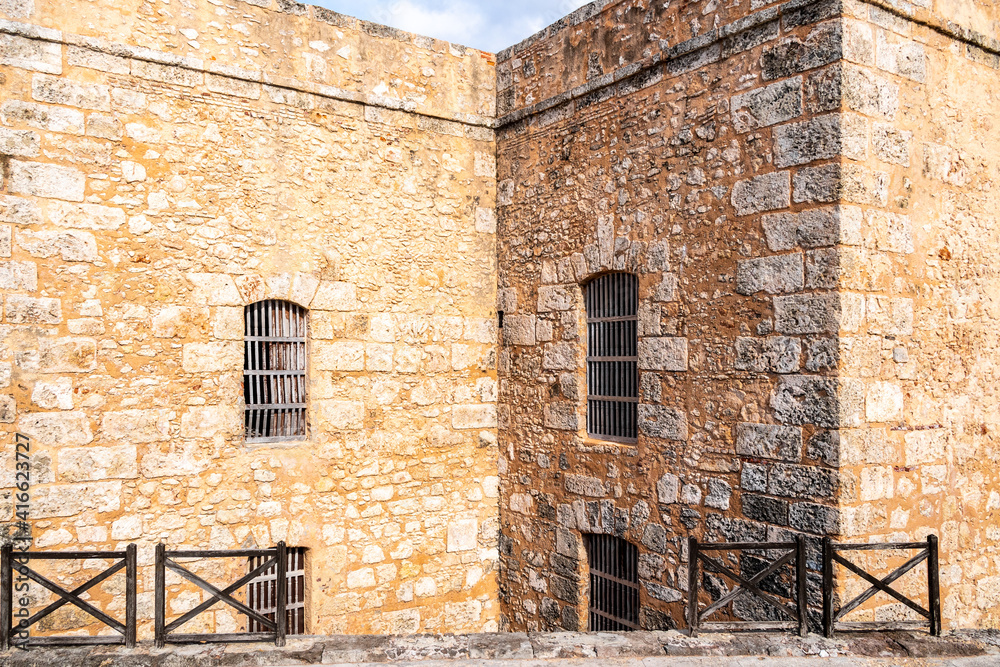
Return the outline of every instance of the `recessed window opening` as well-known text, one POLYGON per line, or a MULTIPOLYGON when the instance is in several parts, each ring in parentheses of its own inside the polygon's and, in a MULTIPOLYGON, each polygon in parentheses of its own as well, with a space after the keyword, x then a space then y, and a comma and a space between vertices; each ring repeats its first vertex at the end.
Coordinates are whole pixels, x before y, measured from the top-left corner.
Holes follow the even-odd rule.
POLYGON ((638 376, 637 361, 637 337, 638 279, 634 274, 616 273, 598 277, 588 284, 585 296, 588 327, 587 377, 588 391, 587 418, 588 435, 593 438, 633 444, 637 439, 638 376))
POLYGON ((589 569, 589 598, 588 631, 626 631, 639 629, 639 599, 638 550, 636 546, 623 539, 611 535, 585 534, 589 569))
MULTIPOLYGON (((306 547, 288 547, 286 551, 286 615, 288 635, 305 634, 305 561, 306 547)), ((247 606, 270 620, 274 621, 277 608, 277 569, 276 565, 270 568, 249 583, 247 591, 247 606)), ((267 628, 250 618, 248 631, 252 633, 268 632, 267 628)), ((249 559, 249 572, 264 564, 268 557, 253 557, 249 559)))
POLYGON ((295 304, 276 300, 268 300, 245 306, 245 359, 244 370, 245 428, 246 442, 272 442, 302 439, 306 434, 306 354, 307 310, 295 304))

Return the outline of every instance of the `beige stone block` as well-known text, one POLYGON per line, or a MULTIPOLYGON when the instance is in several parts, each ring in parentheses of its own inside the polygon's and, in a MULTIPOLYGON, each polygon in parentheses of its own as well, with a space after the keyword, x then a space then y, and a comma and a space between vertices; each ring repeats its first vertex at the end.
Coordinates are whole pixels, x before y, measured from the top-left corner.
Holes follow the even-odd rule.
POLYGON ((243 299, 232 277, 226 274, 208 273, 189 273, 185 276, 192 286, 192 301, 194 305, 225 306, 244 306, 243 299))
POLYGON ((32 80, 32 98, 36 101, 99 111, 111 111, 111 105, 110 92, 108 86, 99 84, 86 84, 69 79, 50 76, 43 74, 35 74, 32 80))
POLYGON ((424 356, 422 348, 414 346, 404 345, 397 345, 395 349, 396 370, 397 372, 409 374, 416 373, 420 370, 424 356))
POLYGON ((477 232, 489 234, 495 234, 497 230, 497 219, 495 209, 489 208, 477 207, 475 214, 475 227, 477 232))
POLYGON ((378 342, 385 343, 391 343, 396 341, 396 329, 394 315, 385 313, 387 314, 380 314, 372 315, 370 319, 370 330, 372 339, 378 342))
POLYGON ((843 429, 839 430, 840 444, 840 465, 885 464, 892 464, 898 461, 898 450, 896 441, 890 438, 887 430, 881 428, 863 429, 843 429))
POLYGON ((84 114, 78 110, 39 104, 16 100, 7 100, 0 109, 0 118, 5 124, 12 125, 21 124, 52 132, 81 135, 84 131, 84 114))
POLYGON ((296 273, 292 277, 288 300, 306 308, 310 307, 317 291, 320 283, 319 279, 311 275, 303 273, 296 273))
POLYGON ((19 230, 16 237, 18 247, 35 257, 46 258, 58 256, 66 261, 77 262, 95 262, 99 259, 97 241, 92 233, 74 230, 62 231, 42 230, 44 231, 19 230))
POLYGON ((100 319, 92 318, 77 318, 67 320, 67 326, 70 333, 75 335, 98 336, 106 332, 106 328, 104 324, 100 319))
POLYGON ((93 441, 94 437, 90 427, 90 418, 85 412, 54 412, 46 413, 38 412, 21 415, 18 422, 18 428, 20 432, 30 437, 36 445, 60 447, 86 445, 93 441))
POLYGON ((0 64, 57 75, 62 73, 62 45, 55 41, 43 41, 10 34, 0 34, 0 64))
POLYGON ((77 373, 90 372, 96 368, 96 342, 88 338, 67 337, 40 341, 38 350, 19 353, 15 355, 17 366, 28 372, 49 373, 77 373))
POLYGON ((141 517, 137 515, 126 515, 114 521, 111 528, 111 539, 118 541, 122 541, 138 539, 143 533, 143 526, 141 517))
POLYGON ((889 466, 863 467, 859 474, 859 496, 862 501, 871 501, 892 498, 894 489, 893 467, 889 466))
POLYGON ((11 160, 9 185, 10 191, 19 194, 78 202, 82 202, 84 198, 86 180, 84 174, 77 169, 51 164, 36 163, 11 160))
POLYGON ((107 441, 116 441, 146 443, 170 440, 171 424, 176 415, 171 409, 133 409, 121 411, 108 411, 103 413, 101 417, 100 436, 107 441))
POLYGON ((358 306, 355 287, 352 283, 323 281, 319 286, 311 307, 316 310, 325 310, 345 312, 356 310, 358 306))
POLYGON ((108 479, 134 479, 139 476, 136 446, 126 445, 125 446, 107 447, 65 448, 58 453, 59 480, 71 482, 96 481, 108 479))
POLYGON ((373 568, 361 568, 361 569, 349 572, 347 576, 347 588, 352 589, 374 587, 376 582, 373 568))
POLYGON ((0 394, 0 423, 12 423, 16 420, 17 410, 16 400, 13 396, 5 394, 0 394))
POLYGON ((33 490, 31 514, 36 518, 71 517, 90 511, 101 513, 118 511, 121 507, 122 491, 122 481, 104 481, 82 484, 65 484, 44 486, 33 490))
MULTIPOLYGON (((155 338, 185 338, 198 336, 206 331, 210 312, 208 307, 191 308, 182 306, 168 306, 158 311, 152 318, 152 333, 155 338)), ((243 334, 241 321, 238 339, 242 340, 243 334)), ((223 310, 223 308, 219 308, 216 312, 223 310)))
POLYGON ((515 493, 510 495, 508 502, 508 509, 513 512, 530 516, 532 515, 533 499, 530 494, 523 494, 515 493))
POLYGON ((242 370, 244 353, 242 344, 230 341, 225 342, 199 343, 192 343, 184 345, 182 353, 182 366, 184 371, 190 373, 221 372, 230 371, 234 372, 242 370))
POLYGON ((242 415, 238 405, 223 405, 219 406, 192 407, 181 415, 181 438, 211 438, 220 434, 226 436, 238 433, 242 427, 241 419, 242 415))
POLYGON ((245 333, 244 309, 240 307, 216 307, 212 319, 212 332, 214 338, 222 340, 243 340, 245 333))
POLYGON ((37 268, 35 262, 28 262, 13 261, 9 262, 0 262, 0 289, 7 290, 14 290, 35 291, 37 288, 37 268))
POLYGON ((56 226, 79 229, 111 231, 118 230, 126 221, 125 211, 117 207, 91 204, 79 204, 57 201, 50 201, 45 204, 45 214, 49 221, 56 226))
POLYGON ((462 520, 453 521, 448 524, 447 543, 447 552, 457 552, 474 550, 477 546, 478 522, 474 519, 464 519, 462 520))
POLYGON ((0 155, 19 157, 37 157, 40 151, 40 138, 38 134, 32 131, 22 130, 12 130, 4 128, 0 128, 0 155))
POLYGON ((482 617, 483 603, 478 600, 473 600, 462 602, 449 602, 445 603, 445 621, 446 627, 468 627, 479 622, 482 617))
POLYGON ((949 473, 947 465, 923 465, 920 471, 921 489, 921 493, 925 495, 940 493, 949 489, 949 473))
POLYGON ((529 346, 534 346, 536 343, 536 317, 533 315, 507 315, 504 320, 503 335, 505 343, 510 345, 529 346))
POLYGON ((365 343, 366 369, 370 371, 381 372, 388 372, 393 370, 393 345, 381 343, 365 343))
POLYGON ((872 382, 868 388, 865 401, 865 411, 866 419, 870 422, 889 422, 897 420, 902 417, 904 403, 902 389, 898 385, 887 382, 872 382))
POLYGON ((44 409, 72 410, 74 406, 73 395, 73 381, 69 378, 56 378, 52 380, 40 380, 36 382, 32 392, 31 399, 34 404, 44 409))
POLYGON ((455 405, 452 409, 452 424, 453 428, 462 430, 469 429, 496 428, 497 424, 497 410, 496 405, 455 405))
POLYGON ((538 307, 538 312, 566 311, 571 310, 574 306, 575 301, 573 292, 568 287, 562 286, 539 286, 538 307))
POLYGON ((365 371, 365 344, 360 342, 340 341, 331 343, 325 342, 317 342, 313 348, 313 364, 316 369, 328 371, 365 371))
POLYGON ((688 339, 678 337, 645 337, 638 341, 638 361, 640 369, 649 370, 672 371, 688 371, 688 339))
POLYGON ((256 82, 240 80, 227 76, 221 76, 208 73, 205 77, 206 86, 210 91, 238 97, 256 100, 261 98, 261 84, 256 82))
POLYGON ((73 540, 73 535, 68 530, 60 528, 61 529, 47 530, 41 533, 34 541, 33 546, 37 548, 48 548, 65 544, 70 544, 73 540))
POLYGON ((948 430, 941 428, 907 432, 904 437, 906 466, 911 466, 931 463, 945 459, 947 454, 948 430))
POLYGON ((573 343, 551 343, 544 346, 542 365, 545 370, 575 370, 578 366, 578 358, 580 351, 579 346, 573 343))
MULTIPOLYGON (((140 78, 187 87, 192 87, 202 84, 204 80, 202 72, 184 68, 136 59, 132 59, 131 64, 131 71, 132 75, 140 78)), ((201 64, 198 60, 196 64, 201 64)))
POLYGON ((209 462, 194 452, 183 451, 163 452, 153 450, 142 456, 140 466, 143 477, 151 479, 169 477, 185 478, 200 474, 208 467, 209 462))
POLYGON ((358 430, 364 428, 365 414, 365 404, 360 401, 336 400, 322 400, 316 402, 319 421, 319 428, 337 430, 358 430))
POLYGON ((23 296, 19 295, 7 295, 4 300, 4 307, 7 321, 16 324, 59 324, 62 320, 61 303, 59 299, 23 296))

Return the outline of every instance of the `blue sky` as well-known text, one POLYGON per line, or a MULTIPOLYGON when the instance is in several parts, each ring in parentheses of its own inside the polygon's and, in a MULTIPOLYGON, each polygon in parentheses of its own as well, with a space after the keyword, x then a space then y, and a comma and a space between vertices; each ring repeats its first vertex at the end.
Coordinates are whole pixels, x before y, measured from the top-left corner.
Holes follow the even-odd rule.
POLYGON ((495 52, 514 44, 552 23, 581 6, 588 4, 590 0, 504 0, 500 2, 489 0, 303 0, 311 4, 315 4, 342 13, 424 35, 438 38, 480 49, 495 52))

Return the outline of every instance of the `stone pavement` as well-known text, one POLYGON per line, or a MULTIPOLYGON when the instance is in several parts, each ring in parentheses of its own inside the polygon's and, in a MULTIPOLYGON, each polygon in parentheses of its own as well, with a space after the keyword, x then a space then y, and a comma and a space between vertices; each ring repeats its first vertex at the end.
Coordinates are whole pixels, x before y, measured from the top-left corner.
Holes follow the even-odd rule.
POLYGON ((289 667, 295 665, 393 665, 415 667, 596 667, 795 667, 813 665, 825 667, 944 667, 1000 667, 1000 631, 959 631, 938 639, 916 632, 841 635, 831 640, 813 634, 805 638, 784 634, 703 635, 693 638, 677 631, 621 633, 510 633, 450 635, 297 637, 282 648, 264 644, 219 644, 154 648, 147 642, 132 650, 116 647, 15 650, 0 654, 2 667, 208 667, 289 667))

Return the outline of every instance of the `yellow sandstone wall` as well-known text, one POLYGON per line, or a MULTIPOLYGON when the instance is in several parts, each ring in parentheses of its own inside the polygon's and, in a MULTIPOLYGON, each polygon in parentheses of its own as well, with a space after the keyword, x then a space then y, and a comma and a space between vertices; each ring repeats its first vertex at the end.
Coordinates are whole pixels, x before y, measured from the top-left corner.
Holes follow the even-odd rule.
MULTIPOLYGON (((495 577, 498 522, 496 453, 494 139, 489 123, 495 98, 492 56, 291 3, 247 2, 38 1, 0 3, 9 21, 0 24, 0 142, 4 175, 0 211, 0 286, 4 294, 0 372, 3 427, 12 450, 15 431, 31 436, 33 463, 30 514, 35 547, 42 549, 119 548, 134 542, 140 546, 140 640, 151 632, 153 546, 216 548, 269 546, 279 540, 309 548, 310 634, 496 630, 499 613, 495 577), (308 437, 301 442, 248 446, 242 436, 243 306, 265 298, 287 299, 309 308, 308 437)), ((234 613, 214 610, 185 630, 233 631, 242 626, 234 613)), ((5 454, 0 493, 0 522, 12 521, 13 456, 5 454)), ((168 616, 195 606, 201 595, 190 590, 171 596, 168 616)), ((45 630, 69 630, 87 621, 66 609, 45 630)), ((120 611, 122 600, 108 584, 93 596, 120 611)), ((246 566, 236 563, 202 570, 224 579, 246 566)), ((56 572, 67 583, 86 574, 70 568, 56 572)))
MULTIPOLYGON (((866 159, 880 185, 878 198, 849 212, 861 227, 861 246, 840 248, 840 288, 864 304, 861 328, 840 338, 840 373, 844 381, 865 387, 862 427, 840 430, 842 534, 850 541, 924 539, 929 532, 940 535, 943 618, 949 627, 1000 627, 1000 472, 998 366, 1000 351, 1000 282, 996 260, 1000 238, 1000 57, 862 3, 848 3, 844 24, 843 106, 867 148, 866 159)), ((951 19, 995 37, 1000 35, 994 3, 938 2, 938 9, 951 19), (947 15, 961 5, 975 13, 947 15)), ((910 617, 901 604, 882 605, 856 618, 866 620, 910 617)), ((909 591, 916 594, 923 582, 912 576, 909 591)), ((866 585, 853 581, 848 592, 858 594, 866 585)))

